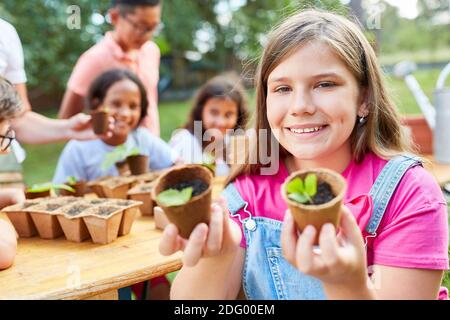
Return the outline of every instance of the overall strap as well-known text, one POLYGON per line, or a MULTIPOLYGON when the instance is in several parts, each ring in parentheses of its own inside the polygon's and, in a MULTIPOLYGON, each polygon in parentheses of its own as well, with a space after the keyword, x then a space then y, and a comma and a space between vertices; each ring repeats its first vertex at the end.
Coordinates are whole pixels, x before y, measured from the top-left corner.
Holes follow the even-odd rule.
POLYGON ((372 196, 374 207, 372 214, 365 230, 370 234, 369 237, 376 237, 376 231, 383 217, 390 200, 403 176, 410 167, 423 164, 421 158, 408 154, 400 155, 393 158, 386 164, 378 176, 369 193, 372 196))
POLYGON ((228 208, 232 217, 237 217, 243 226, 250 231, 254 231, 256 228, 256 222, 252 219, 252 215, 247 209, 248 203, 242 197, 233 183, 229 183, 226 187, 222 192, 221 195, 226 199, 228 208), (242 209, 249 216, 243 220, 237 212, 242 209))

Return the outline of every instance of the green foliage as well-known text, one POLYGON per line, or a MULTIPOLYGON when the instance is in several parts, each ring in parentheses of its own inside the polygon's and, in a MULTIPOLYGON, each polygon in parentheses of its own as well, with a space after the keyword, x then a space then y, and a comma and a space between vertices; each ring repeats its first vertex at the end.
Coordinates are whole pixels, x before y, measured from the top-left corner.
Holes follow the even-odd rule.
POLYGON ((78 181, 76 177, 74 176, 70 176, 67 178, 67 182, 70 184, 76 184, 78 181))
POLYGON ((308 203, 313 204, 313 200, 312 198, 316 195, 317 191, 317 176, 314 174, 308 174, 304 181, 299 177, 296 177, 287 184, 287 188, 288 198, 297 202, 304 204, 308 203))
POLYGON ((157 197, 157 201, 162 205, 167 207, 172 206, 178 206, 186 204, 191 198, 192 196, 193 189, 191 186, 180 191, 175 189, 168 189, 160 193, 157 197))
POLYGON ((116 163, 124 160, 129 156, 135 156, 141 154, 140 149, 136 146, 128 150, 127 146, 124 144, 117 146, 114 150, 106 154, 104 161, 102 163, 101 168, 104 172, 105 171, 116 163))
POLYGON ((51 182, 48 183, 36 184, 27 189, 26 191, 32 193, 36 193, 54 190, 59 189, 63 189, 68 191, 75 192, 75 190, 71 187, 67 185, 63 184, 59 184, 49 183, 51 182))

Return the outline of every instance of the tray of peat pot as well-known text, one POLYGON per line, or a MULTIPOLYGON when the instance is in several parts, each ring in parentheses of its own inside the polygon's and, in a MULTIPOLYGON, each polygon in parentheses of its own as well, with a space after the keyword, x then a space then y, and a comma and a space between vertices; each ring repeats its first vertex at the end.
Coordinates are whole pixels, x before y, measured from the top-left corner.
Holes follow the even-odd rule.
POLYGON ((122 219, 124 208, 122 207, 105 204, 103 205, 99 205, 88 209, 84 214, 83 219, 89 231, 91 237, 94 243, 101 244, 107 244, 112 242, 117 238, 122 219))
POLYGON ((154 181, 164 172, 162 171, 152 171, 142 174, 133 176, 135 179, 137 183, 146 183, 154 181))
POLYGON ((123 236, 129 234, 131 230, 132 225, 138 215, 140 210, 139 208, 142 204, 142 201, 127 200, 123 200, 117 199, 119 200, 110 199, 109 204, 115 206, 123 208, 123 214, 119 229, 118 236, 123 236))
POLYGON ((65 236, 67 240, 75 242, 82 242, 90 237, 89 232, 83 219, 82 218, 85 214, 88 209, 94 206, 87 200, 80 200, 73 203, 64 206, 58 209, 59 215, 58 213, 57 218, 61 226, 65 236))
POLYGON ((71 199, 65 199, 55 198, 42 201, 35 205, 31 206, 27 208, 27 212, 29 212, 38 232, 40 238, 45 239, 55 239, 63 235, 63 231, 61 227, 57 218, 57 215, 60 214, 58 210, 59 209, 73 200, 71 199))
POLYGON ((202 222, 209 224, 211 212, 212 188, 212 182, 213 176, 210 170, 203 165, 185 165, 172 168, 158 178, 152 191, 152 197, 164 211, 169 221, 173 223, 177 226, 182 237, 187 239, 196 225, 202 222))
POLYGON ((105 198, 106 197, 103 192, 103 189, 100 184, 103 182, 112 178, 111 176, 104 176, 106 177, 101 177, 94 180, 88 182, 87 185, 89 189, 96 194, 97 194, 97 196, 101 198, 105 198))
POLYGON ((331 223, 337 228, 339 224, 341 207, 343 198, 346 191, 346 180, 339 174, 329 169, 319 168, 320 169, 303 170, 297 171, 291 174, 284 182, 281 189, 283 199, 286 201, 297 226, 301 232, 308 225, 313 225, 316 230, 316 236, 314 244, 317 245, 321 227, 326 223, 331 223))
POLYGON ((130 189, 127 194, 129 199, 143 202, 140 206, 140 210, 142 215, 147 216, 152 216, 153 214, 154 202, 151 196, 152 190, 155 184, 153 181, 149 183, 145 183, 139 184, 130 189))
POLYGON ((121 199, 127 199, 127 194, 128 190, 134 186, 135 182, 135 178, 129 177, 124 177, 121 176, 117 177, 111 177, 107 179, 104 179, 94 184, 92 184, 94 192, 100 197, 108 198, 121 199))
POLYGON ((38 204, 41 199, 34 199, 32 200, 26 200, 22 203, 13 205, 6 207, 1 210, 3 212, 7 215, 20 237, 25 238, 32 237, 36 235, 37 231, 29 213, 27 212, 27 208, 32 206, 38 204))
POLYGON ((87 184, 85 180, 78 180, 75 176, 71 176, 67 178, 67 182, 66 183, 64 183, 73 189, 73 191, 69 189, 60 189, 60 195, 68 196, 83 197, 86 192, 87 184))

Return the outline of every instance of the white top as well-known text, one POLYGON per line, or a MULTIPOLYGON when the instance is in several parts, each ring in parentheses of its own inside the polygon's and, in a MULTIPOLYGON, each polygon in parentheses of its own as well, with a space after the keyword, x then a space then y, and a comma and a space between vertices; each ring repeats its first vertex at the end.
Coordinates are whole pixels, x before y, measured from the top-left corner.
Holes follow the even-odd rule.
MULTIPOLYGON (((192 163, 200 164, 204 162, 203 159, 209 159, 208 155, 204 154, 200 143, 196 137, 190 132, 186 129, 178 129, 173 133, 169 143, 170 146, 179 159, 180 160, 187 164, 194 164, 192 163)), ((216 176, 224 176, 228 175, 230 171, 229 167, 223 159, 217 158, 215 163, 216 167, 216 176)))
POLYGON ((26 83, 26 75, 24 67, 24 58, 22 46, 18 35, 15 28, 11 24, 0 18, 0 75, 14 84, 26 83))

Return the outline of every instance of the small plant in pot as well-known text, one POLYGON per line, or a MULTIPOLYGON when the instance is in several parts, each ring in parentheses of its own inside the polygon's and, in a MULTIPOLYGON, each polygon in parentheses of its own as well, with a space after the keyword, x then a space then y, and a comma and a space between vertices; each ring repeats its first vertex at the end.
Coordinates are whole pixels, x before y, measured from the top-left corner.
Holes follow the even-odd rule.
POLYGON ((101 135, 107 133, 109 125, 109 109, 106 107, 102 108, 100 108, 92 111, 91 113, 93 130, 95 134, 101 135))
POLYGON ((210 170, 201 165, 184 165, 173 168, 158 178, 152 191, 152 197, 164 211, 169 221, 173 223, 178 227, 180 236, 187 239, 196 225, 203 222, 209 224, 210 220, 212 195, 212 184, 213 176, 210 170))
POLYGON ((86 184, 87 184, 85 180, 79 180, 75 177, 70 175, 67 179, 66 185, 67 185, 74 189, 74 191, 73 192, 65 189, 60 189, 60 195, 71 196, 81 197, 85 195, 86 189, 86 184))
POLYGON ((44 184, 37 184, 33 185, 25 190, 25 195, 27 199, 32 199, 52 196, 55 194, 55 190, 59 190, 63 189, 71 192, 75 192, 75 190, 71 187, 65 184, 64 184, 42 183, 44 184))
POLYGON ((327 223, 332 223, 337 229, 340 219, 340 213, 342 202, 346 189, 346 180, 339 174, 329 169, 319 168, 321 169, 304 170, 298 171, 293 173, 287 178, 282 187, 282 197, 287 203, 296 224, 299 230, 302 232, 307 225, 313 225, 317 231, 314 244, 317 245, 321 227, 327 223))
POLYGON ((142 154, 138 147, 134 147, 129 151, 126 159, 130 170, 132 175, 138 175, 143 174, 148 172, 149 158, 147 155, 142 154))

